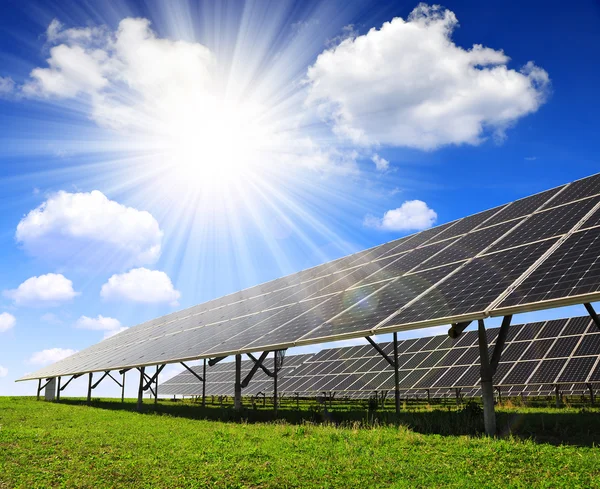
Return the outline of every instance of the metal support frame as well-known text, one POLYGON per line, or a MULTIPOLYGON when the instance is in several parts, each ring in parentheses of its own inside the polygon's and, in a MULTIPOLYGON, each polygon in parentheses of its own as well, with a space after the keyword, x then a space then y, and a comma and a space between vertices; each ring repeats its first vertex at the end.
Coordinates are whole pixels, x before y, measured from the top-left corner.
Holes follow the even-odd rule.
POLYGON ((91 372, 87 375, 89 375, 88 385, 87 398, 87 403, 90 403, 91 401, 91 397, 93 386, 92 388, 93 376, 93 372, 91 372))
POLYGON ((143 386, 143 391, 149 390, 153 393, 155 392, 154 391, 151 386, 157 382, 158 376, 162 370, 163 370, 166 365, 167 364, 164 364, 159 367, 157 364, 157 369, 153 376, 151 377, 144 372, 145 368, 143 367, 142 366, 140 372, 142 373, 142 377, 146 379, 147 379, 147 383, 143 386))
POLYGON ((450 329, 448 331, 448 335, 451 339, 455 339, 459 337, 463 332, 471 323, 473 321, 464 321, 466 322, 456 323, 452 324, 450 329))
POLYGON ((239 412, 242 408, 241 392, 242 388, 241 381, 241 354, 237 354, 235 357, 235 374, 234 397, 234 409, 239 412))
POLYGON ((494 394, 493 377, 496 372, 508 334, 508 330, 512 319, 512 315, 507 315, 503 319, 491 359, 489 356, 489 351, 486 331, 483 319, 478 320, 478 329, 479 349, 481 364, 481 379, 482 397, 484 409, 484 422, 486 435, 491 436, 495 436, 496 432, 496 422, 494 402, 494 394))
POLYGON ((370 344, 392 367, 394 370, 394 387, 395 411, 398 415, 400 411, 400 401, 399 378, 398 348, 398 341, 397 332, 393 332, 393 359, 389 357, 377 343, 369 337, 365 337, 370 344))
POLYGON ((254 360, 254 364, 252 368, 241 383, 241 388, 246 388, 257 371, 262 365, 264 361, 267 357, 269 352, 265 350, 261 355, 257 361, 253 359, 254 360))
MULTIPOLYGON (((256 364, 258 364, 258 367, 268 376, 272 378, 274 378, 274 373, 265 366, 263 361, 260 360, 264 354, 264 352, 258 360, 255 356, 250 353, 245 354, 256 364)), ((270 352, 266 352, 268 356, 268 354, 270 352)))
POLYGON ((78 378, 84 374, 74 374, 64 385, 60 386, 59 384, 59 391, 63 391, 70 383, 72 381, 78 378))
POLYGON ((204 359, 203 364, 203 375, 202 400, 202 407, 204 408, 206 405, 206 367, 207 363, 206 359, 204 359))
POLYGON ((559 409, 561 406, 561 398, 560 387, 557 383, 555 386, 555 404, 557 409, 559 409))
POLYGON ((455 388, 456 402, 457 408, 460 404, 461 398, 460 394, 461 390, 461 388, 455 388))
POLYGON ((46 382, 42 387, 42 378, 38 379, 38 383, 37 400, 39 400, 40 396, 40 392, 44 389, 49 385, 53 378, 48 378, 47 377, 46 382))
POLYGON ((57 379, 57 388, 56 401, 60 401, 61 383, 61 376, 58 376, 57 379))
POLYGON ((278 397, 278 372, 280 367, 278 364, 278 352, 276 349, 274 352, 273 381, 273 393, 274 413, 277 417, 279 400, 278 397))
POLYGON ((122 371, 122 375, 121 392, 121 403, 124 403, 125 389, 125 377, 126 371, 122 371))
POLYGON ((591 383, 587 383, 586 385, 588 389, 590 394, 590 399, 592 407, 593 406, 595 406, 595 394, 593 389, 593 385, 591 383))
POLYGON ((215 365, 226 358, 228 357, 224 356, 222 357, 218 357, 211 359, 208 361, 208 365, 211 366, 211 367, 215 365))
POLYGON ((599 330, 600 328, 600 318, 593 307, 591 303, 584 303, 584 307, 585 307, 588 313, 597 327, 599 330))
POLYGON ((142 409, 143 401, 144 383, 145 371, 144 373, 145 367, 141 367, 138 369, 140 373, 140 377, 138 391, 137 405, 136 407, 137 411, 141 411, 142 409))

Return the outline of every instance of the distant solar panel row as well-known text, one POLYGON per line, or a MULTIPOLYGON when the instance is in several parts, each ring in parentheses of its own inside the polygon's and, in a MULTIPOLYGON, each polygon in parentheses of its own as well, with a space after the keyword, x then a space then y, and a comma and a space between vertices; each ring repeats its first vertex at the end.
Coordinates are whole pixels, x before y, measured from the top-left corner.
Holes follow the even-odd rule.
MULTIPOLYGON (((223 362, 210 367, 207 364, 206 395, 211 396, 234 396, 235 362, 223 362)), ((202 381, 186 370, 181 373, 159 385, 158 395, 190 395, 197 396, 202 394, 202 381)), ((255 396, 261 393, 265 394, 273 391, 273 378, 269 377, 259 367, 250 383, 242 392, 244 396, 255 396)), ((309 359, 313 355, 308 354, 304 355, 295 355, 287 356, 281 369, 278 373, 278 381, 281 382, 284 378, 309 359)), ((255 363, 251 360, 243 360, 241 367, 241 379, 243 380, 250 371, 255 363)), ((203 365, 189 367, 202 378, 203 372, 203 365)), ((272 371, 272 360, 267 359, 264 365, 272 371)))
POLYGON ((232 294, 134 327, 57 363, 26 376, 21 380, 173 362, 252 351, 272 350, 390 331, 398 331, 600 299, 600 262, 597 251, 600 238, 600 178, 600 174, 449 223, 285 277, 232 294))
MULTIPOLYGON (((558 384, 567 386, 573 384, 600 383, 600 331, 588 317, 573 318, 511 326, 500 365, 494 379, 494 384, 507 392, 540 392, 540 386, 558 384)), ((447 335, 399 341, 398 348, 399 353, 400 389, 408 395, 415 390, 430 391, 438 394, 457 388, 463 389, 464 393, 479 391, 479 352, 476 331, 470 331, 453 341, 447 335)), ((387 361, 369 345, 328 349, 306 358, 292 370, 279 382, 279 392, 311 396, 323 392, 353 393, 360 392, 367 396, 374 391, 394 390, 394 371, 387 361)), ((201 384, 189 374, 185 373, 192 385, 185 392, 170 388, 168 394, 201 394, 201 384)), ((228 377, 222 380, 230 385, 220 392, 233 393, 234 369, 229 366, 228 377)), ((489 345, 494 346, 499 329, 494 328, 487 330, 489 345)), ((272 392, 271 379, 257 389, 262 392, 272 392)), ((392 353, 392 342, 380 345, 387 354, 392 353)), ((176 377, 163 384, 162 388, 182 382, 176 377)), ((285 361, 291 361, 295 356, 288 356, 285 361)))

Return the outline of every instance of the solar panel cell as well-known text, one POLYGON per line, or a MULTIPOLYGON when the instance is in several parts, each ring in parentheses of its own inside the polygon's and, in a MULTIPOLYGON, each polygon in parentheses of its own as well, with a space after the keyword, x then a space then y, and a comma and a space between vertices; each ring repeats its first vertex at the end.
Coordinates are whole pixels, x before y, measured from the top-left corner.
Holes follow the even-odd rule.
POLYGON ((554 206, 573 201, 594 195, 600 194, 600 173, 592 176, 573 182, 567 186, 568 187, 547 205, 554 206))

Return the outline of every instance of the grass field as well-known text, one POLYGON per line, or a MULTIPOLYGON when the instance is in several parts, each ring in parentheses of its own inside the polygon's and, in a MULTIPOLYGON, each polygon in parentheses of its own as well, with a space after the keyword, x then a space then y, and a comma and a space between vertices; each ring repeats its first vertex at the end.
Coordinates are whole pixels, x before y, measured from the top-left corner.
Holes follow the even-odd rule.
POLYGON ((162 402, 142 415, 133 411, 134 402, 97 401, 91 407, 70 399, 59 403, 38 402, 31 398, 0 398, 0 488, 93 487, 164 488, 292 488, 448 487, 600 487, 600 450, 595 444, 600 442, 600 412, 576 409, 526 408, 501 408, 498 422, 512 433, 496 440, 479 436, 479 416, 466 409, 425 407, 402 413, 399 426, 384 423, 390 413, 379 413, 369 419, 366 413, 341 406, 339 412, 323 416, 338 425, 301 422, 299 414, 291 408, 281 409, 279 421, 265 421, 271 414, 266 411, 246 411, 239 422, 229 408, 209 407, 203 410, 196 405, 162 402), (452 429, 461 434, 434 434, 452 429))

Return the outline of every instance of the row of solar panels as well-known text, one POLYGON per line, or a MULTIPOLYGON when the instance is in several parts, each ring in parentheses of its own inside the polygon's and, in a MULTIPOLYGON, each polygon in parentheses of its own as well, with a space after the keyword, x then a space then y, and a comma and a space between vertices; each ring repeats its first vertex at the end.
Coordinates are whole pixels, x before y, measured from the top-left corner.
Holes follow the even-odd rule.
MULTIPOLYGON (((457 395, 461 398, 474 398, 481 397, 481 389, 477 387, 471 388, 449 389, 408 390, 400 391, 400 396, 402 401, 433 399, 456 399, 457 395)), ((532 386, 506 386, 497 388, 497 395, 504 398, 513 397, 548 397, 555 396, 556 392, 556 385, 536 385, 532 386)), ((562 384, 558 386, 560 395, 569 396, 581 396, 589 399, 590 394, 588 385, 582 384, 562 384)), ((377 392, 361 391, 355 392, 345 392, 338 396, 334 396, 335 399, 367 399, 375 396, 377 392)), ((595 397, 600 393, 600 384, 590 384, 595 397)), ((393 391, 385 391, 385 398, 388 402, 393 399, 393 391)), ((311 397, 315 394, 307 394, 307 397, 311 397)))
POLYGON ((536 309, 600 297, 600 264, 597 251, 600 244, 600 174, 373 248, 139 325, 23 378, 28 379, 163 363, 250 351, 262 351, 439 324, 500 314, 510 310, 536 309))
MULTIPOLYGON (((510 326, 500 365, 494 377, 494 385, 503 387, 587 383, 600 382, 600 331, 589 317, 578 317, 510 326)), ((280 377, 278 391, 289 394, 313 395, 322 392, 370 392, 394 389, 394 371, 388 362, 370 345, 328 349, 294 360, 296 356, 287 356, 288 370, 280 377)), ((399 388, 404 391, 419 390, 478 389, 480 376, 479 351, 476 332, 471 331, 454 340, 445 335, 398 341, 399 388)), ((234 364, 223 364, 218 372, 209 371, 207 375, 207 391, 209 395, 233 395, 234 381, 234 364)), ((158 392, 163 395, 200 395, 203 387, 191 374, 184 372, 161 385, 158 392)), ((244 395, 254 395, 259 392, 272 393, 272 380, 266 378, 250 390, 244 391, 244 395)), ((494 347, 499 328, 492 328, 487 331, 490 347, 494 347)), ((392 354, 393 343, 382 343, 381 347, 388 355, 392 354)), ((253 362, 246 362, 242 371, 246 373, 251 367, 253 362)))

